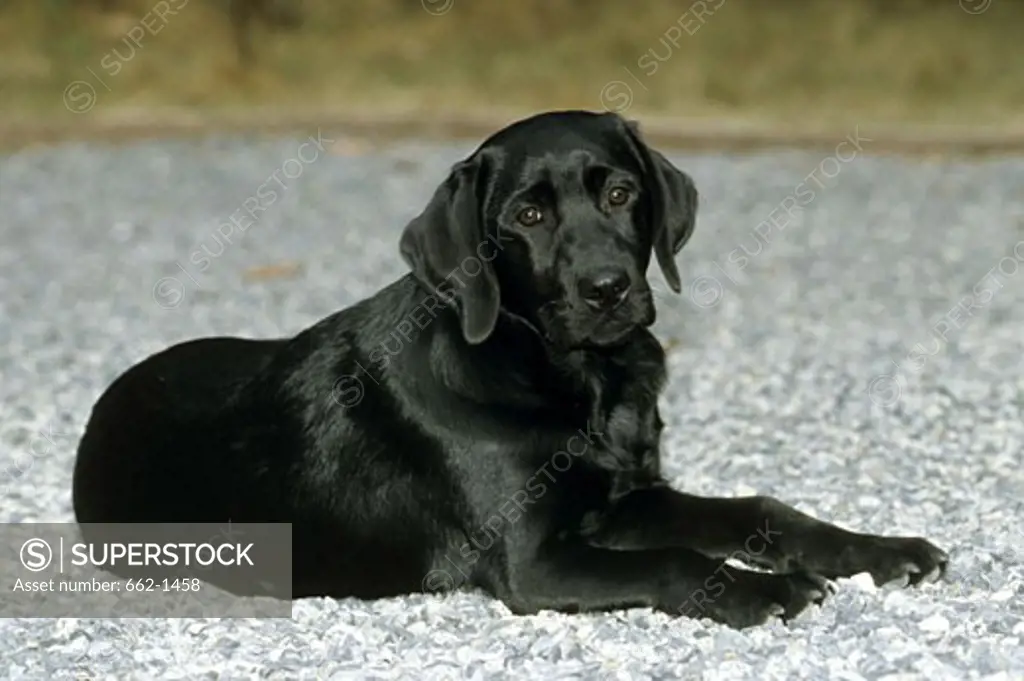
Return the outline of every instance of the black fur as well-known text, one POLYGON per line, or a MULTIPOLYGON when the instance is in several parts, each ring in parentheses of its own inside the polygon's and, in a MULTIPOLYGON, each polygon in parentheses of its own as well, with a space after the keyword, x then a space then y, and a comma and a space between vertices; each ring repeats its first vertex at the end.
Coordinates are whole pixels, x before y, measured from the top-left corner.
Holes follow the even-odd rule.
POLYGON ((293 595, 374 598, 468 586, 485 589, 518 614, 550 609, 575 612, 646 606, 677 614, 708 617, 739 627, 795 615, 828 592, 827 579, 869 571, 878 582, 942 574, 946 554, 921 538, 888 538, 854 533, 808 517, 768 497, 717 499, 690 496, 669 488, 660 474, 658 396, 666 380, 663 349, 648 329, 656 315, 646 273, 653 254, 674 290, 681 288, 674 258, 693 232, 698 196, 691 179, 643 142, 635 127, 616 115, 571 111, 540 114, 499 131, 456 167, 401 237, 401 253, 413 271, 374 295, 287 340, 200 339, 169 348, 130 368, 99 398, 81 443, 74 478, 74 507, 79 522, 289 522, 293 524, 293 595), (726 567, 729 555, 774 572, 726 567), (618 286, 592 296, 614 274, 618 286))

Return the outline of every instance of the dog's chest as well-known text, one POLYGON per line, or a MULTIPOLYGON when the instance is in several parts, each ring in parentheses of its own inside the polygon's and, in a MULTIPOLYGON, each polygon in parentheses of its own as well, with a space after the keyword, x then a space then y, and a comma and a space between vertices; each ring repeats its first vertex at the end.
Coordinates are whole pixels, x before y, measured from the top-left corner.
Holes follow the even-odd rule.
POLYGON ((589 403, 587 428, 597 433, 598 445, 590 458, 596 464, 608 470, 621 485, 629 485, 629 480, 639 482, 659 477, 658 443, 662 426, 657 409, 657 397, 664 379, 663 356, 646 348, 645 337, 635 347, 615 357, 586 357, 579 368, 589 403))
POLYGON ((615 481, 613 496, 623 493, 636 486, 644 486, 654 481, 659 476, 658 451, 659 425, 655 409, 639 409, 633 404, 623 404, 611 409, 605 422, 604 455, 607 459, 602 464, 611 469, 615 481))

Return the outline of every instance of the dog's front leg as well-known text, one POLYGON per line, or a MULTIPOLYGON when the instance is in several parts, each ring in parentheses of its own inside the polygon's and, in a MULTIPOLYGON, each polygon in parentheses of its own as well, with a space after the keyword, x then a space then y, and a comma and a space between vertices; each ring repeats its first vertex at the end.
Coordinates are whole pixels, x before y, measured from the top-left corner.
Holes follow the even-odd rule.
POLYGON ((877 585, 905 579, 911 584, 937 579, 944 573, 948 555, 921 537, 890 537, 853 532, 811 517, 771 497, 708 498, 684 494, 666 487, 632 491, 623 497, 602 517, 600 525, 587 539, 596 546, 631 550, 683 546, 720 558, 730 557, 779 571, 799 570, 812 572, 832 579, 862 573, 870 573, 877 585))
POLYGON ((569 612, 605 611, 631 607, 649 607, 678 616, 705 617, 739 628, 761 624, 775 617, 793 618, 812 603, 820 602, 829 593, 825 581, 812 575, 796 573, 782 575, 738 569, 685 547, 636 551, 619 551, 591 546, 577 539, 551 540, 528 559, 508 565, 508 578, 499 596, 515 614, 533 614, 542 610, 569 612))

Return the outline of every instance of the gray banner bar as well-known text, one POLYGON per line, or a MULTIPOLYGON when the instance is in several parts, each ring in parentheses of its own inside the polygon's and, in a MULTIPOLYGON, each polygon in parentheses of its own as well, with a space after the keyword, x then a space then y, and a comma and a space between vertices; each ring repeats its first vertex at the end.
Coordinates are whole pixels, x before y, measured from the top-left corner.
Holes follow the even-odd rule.
POLYGON ((199 523, 133 524, 19 523, 0 525, 0 618, 73 617, 100 618, 109 617, 150 618, 224 617, 289 618, 292 613, 292 524, 236 523, 199 523))

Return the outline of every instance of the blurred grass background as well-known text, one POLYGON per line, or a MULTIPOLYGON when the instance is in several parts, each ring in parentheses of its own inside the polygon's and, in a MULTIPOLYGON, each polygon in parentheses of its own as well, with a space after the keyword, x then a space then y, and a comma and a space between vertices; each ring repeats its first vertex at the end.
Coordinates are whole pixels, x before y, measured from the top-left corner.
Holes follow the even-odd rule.
POLYGON ((244 108, 271 108, 288 112, 410 110, 432 115, 486 108, 629 107, 630 115, 650 114, 780 123, 869 121, 1013 126, 1024 122, 1024 3, 1019 0, 477 0, 239 0, 239 4, 266 10, 244 29, 227 0, 0 0, 0 119, 57 119, 73 125, 89 116, 112 114, 144 116, 150 111, 173 109, 207 112, 244 108), (65 95, 76 81, 95 91, 95 106, 65 95), (275 20, 275 11, 300 11, 304 20, 297 28, 275 20), (240 57, 238 35, 251 35, 252 60, 240 57))

